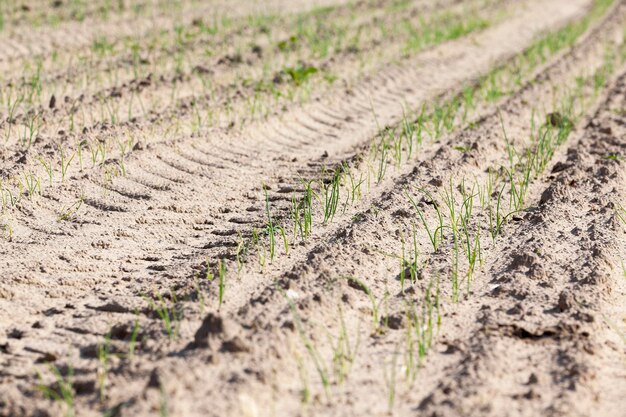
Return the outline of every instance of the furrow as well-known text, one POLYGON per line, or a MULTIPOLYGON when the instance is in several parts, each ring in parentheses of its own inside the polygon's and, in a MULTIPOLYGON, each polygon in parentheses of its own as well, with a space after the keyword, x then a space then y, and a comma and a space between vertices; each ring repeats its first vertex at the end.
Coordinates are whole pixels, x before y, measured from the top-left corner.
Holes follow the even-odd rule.
POLYGON ((485 285, 477 292, 474 310, 466 318, 471 336, 463 344, 463 354, 445 370, 441 383, 418 407, 426 414, 449 415, 532 415, 543 414, 555 416, 594 415, 616 415, 615 411, 624 407, 623 398, 616 394, 615 386, 622 386, 626 369, 620 364, 618 349, 614 349, 615 331, 607 314, 612 305, 624 302, 624 293, 620 289, 619 255, 623 254, 623 224, 616 211, 616 202, 625 195, 623 161, 606 159, 607 155, 623 155, 626 136, 623 117, 614 112, 626 105, 626 72, 607 93, 605 101, 547 177, 551 181, 538 188, 532 198, 537 209, 525 215, 523 220, 499 246, 499 259, 487 265, 485 285), (612 357, 619 370, 607 374, 603 370, 612 357))

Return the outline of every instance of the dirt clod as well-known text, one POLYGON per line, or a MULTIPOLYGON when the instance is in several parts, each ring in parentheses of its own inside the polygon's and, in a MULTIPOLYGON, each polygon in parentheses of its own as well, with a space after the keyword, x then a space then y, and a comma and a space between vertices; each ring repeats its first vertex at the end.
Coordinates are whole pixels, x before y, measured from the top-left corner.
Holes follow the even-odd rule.
POLYGON ((575 304, 575 299, 573 294, 569 291, 565 290, 566 291, 561 292, 559 296, 558 303, 558 307, 561 312, 564 312, 570 310, 575 304))

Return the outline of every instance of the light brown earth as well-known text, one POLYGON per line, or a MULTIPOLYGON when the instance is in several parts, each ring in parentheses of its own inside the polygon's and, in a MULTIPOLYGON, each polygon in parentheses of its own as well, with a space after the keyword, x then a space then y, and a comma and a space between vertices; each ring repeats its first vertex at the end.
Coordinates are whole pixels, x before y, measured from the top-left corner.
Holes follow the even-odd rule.
POLYGON ((38 0, 0 3, 0 416, 626 416, 626 0, 529 0, 199 1, 83 2, 38 0), (325 217, 334 184, 339 188, 336 213, 325 217), (302 234, 303 219, 310 206, 311 233, 302 234))

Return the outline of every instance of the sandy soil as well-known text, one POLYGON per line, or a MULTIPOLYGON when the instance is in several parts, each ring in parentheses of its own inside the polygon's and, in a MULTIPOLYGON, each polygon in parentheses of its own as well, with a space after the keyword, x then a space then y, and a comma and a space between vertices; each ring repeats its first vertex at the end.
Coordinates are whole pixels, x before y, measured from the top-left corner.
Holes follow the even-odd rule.
POLYGON ((264 1, 167 2, 152 0, 133 3, 42 1, 0 6, 0 209, 0 416, 406 416, 626 416, 626 19, 625 0, 264 1))

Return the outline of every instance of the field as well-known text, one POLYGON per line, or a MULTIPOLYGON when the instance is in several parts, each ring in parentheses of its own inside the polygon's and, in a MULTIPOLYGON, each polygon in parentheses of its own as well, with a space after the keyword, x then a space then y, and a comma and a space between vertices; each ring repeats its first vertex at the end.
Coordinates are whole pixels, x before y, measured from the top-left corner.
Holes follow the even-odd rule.
POLYGON ((622 0, 176 0, 32 0, 0 3, 0 417, 139 416, 626 416, 626 1, 622 0))

